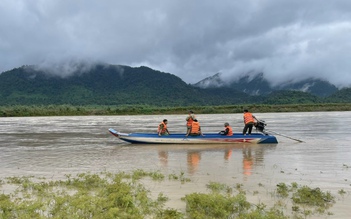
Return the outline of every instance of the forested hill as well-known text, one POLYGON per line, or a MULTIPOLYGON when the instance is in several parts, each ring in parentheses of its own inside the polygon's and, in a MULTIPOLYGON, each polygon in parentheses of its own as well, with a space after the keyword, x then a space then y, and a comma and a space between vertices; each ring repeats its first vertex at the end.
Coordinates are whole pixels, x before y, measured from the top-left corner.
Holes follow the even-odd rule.
POLYGON ((186 83, 176 76, 171 74, 158 71, 145 67, 134 67, 115 65, 96 65, 87 70, 83 71, 78 69, 75 73, 64 77, 39 70, 34 66, 25 66, 8 71, 0 74, 0 105, 38 105, 61 104, 84 105, 135 105, 144 104, 158 106, 183 106, 206 105, 225 105, 251 103, 260 104, 315 103, 326 102, 351 102, 351 89, 345 89, 338 91, 330 96, 325 98, 318 97, 311 94, 298 91, 276 91, 264 96, 251 96, 241 91, 238 91, 233 88, 200 88, 186 83))
POLYGON ((89 105, 93 104, 102 105, 137 104, 144 104, 164 106, 208 105, 223 104, 233 104, 239 102, 243 103, 249 101, 248 95, 234 90, 222 89, 219 90, 213 89, 204 90, 187 84, 178 77, 174 75, 153 70, 147 67, 140 67, 134 68, 126 66, 108 65, 97 65, 83 73, 74 73, 70 76, 63 77, 36 70, 30 66, 26 66, 18 68, 5 72, 0 75, 0 105, 18 104, 22 105, 35 104, 58 104, 89 105))

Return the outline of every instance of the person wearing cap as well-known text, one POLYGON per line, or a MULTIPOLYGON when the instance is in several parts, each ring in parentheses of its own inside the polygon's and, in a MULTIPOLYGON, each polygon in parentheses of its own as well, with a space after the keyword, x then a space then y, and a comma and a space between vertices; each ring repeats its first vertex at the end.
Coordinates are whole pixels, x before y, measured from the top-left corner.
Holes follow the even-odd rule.
POLYGON ((221 135, 232 136, 233 134, 232 128, 227 121, 226 123, 224 123, 225 130, 220 132, 221 135))
POLYGON ((251 134, 251 132, 255 122, 255 120, 257 120, 255 116, 254 116, 246 109, 245 108, 243 117, 244 119, 244 123, 245 125, 243 131, 243 135, 246 135, 247 131, 250 136, 251 134))
POLYGON ((186 122, 187 129, 186 136, 188 136, 190 134, 191 128, 193 122, 196 118, 194 112, 190 110, 188 116, 186 118, 187 124, 186 122))
POLYGON ((158 129, 158 134, 159 136, 164 135, 168 135, 170 134, 167 128, 167 125, 168 121, 169 120, 165 119, 159 124, 158 129))

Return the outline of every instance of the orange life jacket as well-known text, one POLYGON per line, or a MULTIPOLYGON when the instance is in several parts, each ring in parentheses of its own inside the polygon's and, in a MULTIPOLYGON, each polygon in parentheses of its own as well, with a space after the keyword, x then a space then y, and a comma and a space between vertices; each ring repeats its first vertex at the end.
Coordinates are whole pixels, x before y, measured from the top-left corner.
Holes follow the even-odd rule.
POLYGON ((232 136, 233 135, 233 131, 231 127, 229 126, 225 127, 228 128, 228 132, 227 136, 232 136))
POLYGON ((165 133, 167 128, 167 125, 163 122, 161 122, 158 127, 158 132, 159 134, 161 130, 161 133, 165 133), (162 131, 161 129, 162 126, 162 131))
POLYGON ((194 116, 189 116, 186 118, 187 124, 187 126, 191 126, 193 122, 193 119, 196 117, 194 116))
POLYGON ((250 123, 254 123, 254 119, 251 113, 249 112, 245 112, 244 115, 244 123, 246 124, 250 123))
POLYGON ((200 129, 200 125, 199 122, 197 122, 193 121, 191 125, 191 133, 194 134, 198 134, 200 129))

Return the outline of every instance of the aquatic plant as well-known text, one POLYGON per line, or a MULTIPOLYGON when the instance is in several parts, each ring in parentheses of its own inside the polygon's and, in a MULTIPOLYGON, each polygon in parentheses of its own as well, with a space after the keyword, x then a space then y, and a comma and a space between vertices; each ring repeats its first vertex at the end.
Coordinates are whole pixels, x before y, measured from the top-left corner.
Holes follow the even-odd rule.
POLYGON ((338 191, 338 195, 339 194, 342 196, 346 194, 346 191, 343 189, 342 189, 338 191))
POLYGON ((277 194, 281 197, 286 198, 287 196, 288 198, 289 192, 288 186, 284 183, 281 183, 277 184, 277 194))
MULTIPOLYGON (((2 181, 6 184, 16 185, 16 189, 10 194, 0 194, 0 218, 110 218, 173 218, 177 219, 188 218, 229 218, 282 219, 291 217, 296 218, 307 218, 313 215, 330 215, 334 213, 326 211, 335 203, 335 199, 330 192, 324 192, 318 188, 311 188, 294 182, 290 184, 282 183, 277 184, 276 191, 271 193, 274 201, 273 207, 266 203, 249 203, 246 196, 247 192, 241 183, 230 185, 218 182, 207 182, 206 187, 211 191, 207 193, 192 193, 184 195, 182 199, 186 205, 183 213, 180 209, 165 208, 165 204, 170 200, 164 192, 159 193, 151 198, 149 189, 143 185, 143 178, 147 178, 152 181, 157 181, 157 185, 161 185, 165 176, 160 171, 147 171, 139 169, 128 173, 123 172, 117 173, 104 172, 100 173, 80 173, 75 176, 67 175, 65 180, 50 181, 43 178, 23 177, 9 177, 2 181)), ((179 180, 186 179, 184 172, 178 174, 171 174, 167 177, 171 180, 179 180)), ((347 192, 342 188, 338 193, 342 195, 347 192)), ((253 195, 258 195, 258 191, 254 191, 253 195)))
POLYGON ((322 191, 318 188, 311 188, 307 186, 303 186, 300 188, 298 188, 296 192, 292 194, 292 199, 295 204, 304 204, 310 206, 314 206, 326 208, 330 207, 335 201, 334 195, 333 197, 330 192, 324 192, 322 191))
POLYGON ((244 219, 248 218, 263 219, 281 219, 288 218, 281 210, 274 208, 267 209, 267 206, 262 203, 256 205, 249 203, 246 199, 245 195, 240 193, 234 196, 220 194, 218 193, 205 194, 197 193, 193 193, 185 196, 183 199, 186 203, 186 215, 190 218, 235 218, 244 219))
POLYGON ((231 191, 230 187, 225 184, 216 182, 210 182, 205 186, 213 192, 221 192, 225 191, 226 192, 231 191))
MULTIPOLYGON (((10 184, 20 185, 13 195, 0 195, 0 218, 143 218, 148 215, 156 218, 160 215, 176 215, 181 216, 182 214, 174 209, 163 209, 163 205, 168 199, 163 193, 159 194, 156 200, 152 200, 149 196, 149 192, 142 184, 131 178, 131 175, 123 173, 116 174, 104 173, 99 174, 81 173, 74 177, 67 175, 67 180, 62 180, 51 182, 33 182, 27 177, 9 177, 6 181, 10 184)), ((162 178, 158 172, 145 172, 148 177, 162 178)))
POLYGON ((169 174, 168 178, 170 179, 168 180, 180 180, 180 181, 183 185, 185 182, 189 182, 192 180, 189 178, 185 177, 185 174, 182 170, 179 175, 177 175, 173 173, 174 174, 169 174))
POLYGON ((300 186, 294 182, 290 186, 284 183, 279 183, 276 190, 278 197, 284 198, 291 197, 292 202, 293 206, 292 205, 292 210, 295 214, 295 216, 302 215, 305 217, 316 214, 322 214, 326 213, 326 210, 330 208, 335 202, 335 197, 329 192, 324 192, 317 188, 311 188, 307 186, 300 186))

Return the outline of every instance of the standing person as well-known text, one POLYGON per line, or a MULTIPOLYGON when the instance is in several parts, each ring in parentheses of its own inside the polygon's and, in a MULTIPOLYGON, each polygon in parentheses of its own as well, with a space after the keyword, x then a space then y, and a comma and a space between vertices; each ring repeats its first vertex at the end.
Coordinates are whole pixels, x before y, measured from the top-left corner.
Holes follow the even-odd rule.
POLYGON ((197 119, 194 119, 191 126, 190 131, 190 133, 185 135, 188 136, 189 134, 195 136, 199 135, 203 136, 201 129, 200 124, 197 119))
POLYGON ((190 110, 188 116, 186 118, 187 124, 186 122, 187 130, 186 135, 187 137, 190 133, 192 124, 194 120, 195 119, 196 119, 194 112, 190 110))
POLYGON ((232 136, 233 134, 232 128, 231 127, 227 121, 226 123, 224 123, 225 130, 220 132, 221 135, 232 136))
POLYGON ((244 117, 244 123, 245 125, 243 131, 243 135, 246 135, 247 130, 248 132, 248 134, 251 135, 251 132, 256 119, 256 117, 251 114, 246 108, 244 111, 243 119, 244 117))
POLYGON ((159 124, 158 129, 158 134, 159 136, 164 135, 168 135, 170 134, 167 128, 167 125, 168 121, 169 120, 165 119, 159 124))

